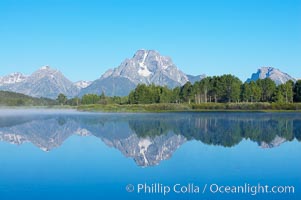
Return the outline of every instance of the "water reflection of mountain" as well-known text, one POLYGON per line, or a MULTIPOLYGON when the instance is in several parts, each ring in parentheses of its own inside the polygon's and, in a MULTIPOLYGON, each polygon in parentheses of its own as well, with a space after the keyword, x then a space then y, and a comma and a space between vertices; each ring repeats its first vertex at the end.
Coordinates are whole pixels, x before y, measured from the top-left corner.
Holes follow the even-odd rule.
POLYGON ((64 115, 48 114, 50 115, 41 115, 4 116, 0 117, 0 140, 16 144, 21 144, 25 142, 30 142, 45 151, 49 151, 56 147, 58 147, 70 136, 74 134, 83 135, 93 135, 99 138, 107 145, 115 148, 122 152, 125 156, 133 158, 138 165, 143 166, 149 166, 159 164, 160 161, 170 158, 175 150, 188 140, 196 140, 209 145, 217 145, 227 147, 231 147, 236 145, 244 139, 248 139, 255 142, 260 146, 264 148, 270 148, 278 146, 282 143, 296 139, 301 141, 301 115, 293 113, 275 114, 263 113, 175 113, 173 114, 98 114, 84 115, 80 114, 64 115))

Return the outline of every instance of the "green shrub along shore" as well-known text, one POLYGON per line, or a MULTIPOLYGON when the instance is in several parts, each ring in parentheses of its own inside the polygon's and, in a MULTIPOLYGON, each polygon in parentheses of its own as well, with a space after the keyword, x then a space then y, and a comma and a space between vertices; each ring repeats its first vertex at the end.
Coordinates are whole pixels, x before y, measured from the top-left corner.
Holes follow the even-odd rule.
POLYGON ((42 98, 36 98, 22 94, 8 91, 0 91, 0 106, 4 107, 9 106, 9 107, 13 106, 14 107, 18 107, 23 106, 21 107, 27 106, 25 107, 34 106, 53 106, 57 105, 57 101, 52 99, 42 98))
POLYGON ((170 103, 148 104, 127 104, 123 105, 117 104, 97 104, 81 105, 76 108, 80 111, 101 112, 181 112, 194 111, 198 112, 205 111, 250 111, 254 112, 259 111, 267 112, 274 111, 288 111, 301 112, 301 103, 264 103, 258 102, 260 103, 212 103, 190 104, 174 104, 170 103))

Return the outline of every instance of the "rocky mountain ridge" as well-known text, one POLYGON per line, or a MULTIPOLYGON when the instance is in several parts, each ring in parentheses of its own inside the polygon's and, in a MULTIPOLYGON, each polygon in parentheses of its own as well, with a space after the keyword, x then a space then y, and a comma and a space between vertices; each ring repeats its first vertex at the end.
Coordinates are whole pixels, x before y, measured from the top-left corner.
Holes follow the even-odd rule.
POLYGON ((257 72, 252 74, 251 77, 245 82, 257 81, 255 80, 269 78, 272 80, 278 85, 282 84, 290 80, 294 81, 295 83, 296 79, 286 73, 283 72, 278 69, 271 67, 262 67, 258 69, 257 72))
MULTIPOLYGON (((113 69, 110 69, 103 74, 100 78, 91 83, 91 85, 84 89, 80 92, 80 96, 88 93, 92 93, 99 94, 103 92, 109 96, 123 96, 128 95, 130 91, 134 89, 137 85, 142 83, 147 84, 152 84, 164 86, 168 86, 169 88, 173 88, 177 86, 181 86, 189 81, 189 77, 178 68, 169 57, 163 56, 158 52, 154 50, 138 50, 131 59, 126 59, 117 67, 113 69)), ((202 76, 199 77, 199 81, 202 76)))

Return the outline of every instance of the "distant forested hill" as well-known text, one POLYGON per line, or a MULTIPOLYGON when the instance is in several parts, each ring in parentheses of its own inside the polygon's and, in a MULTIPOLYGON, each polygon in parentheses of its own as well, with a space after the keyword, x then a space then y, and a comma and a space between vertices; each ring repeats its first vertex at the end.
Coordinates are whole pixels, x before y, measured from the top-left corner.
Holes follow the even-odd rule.
POLYGON ((56 103, 56 101, 51 99, 43 98, 36 98, 22 94, 13 92, 5 91, 0 91, 0 106, 42 106, 55 105, 56 103))

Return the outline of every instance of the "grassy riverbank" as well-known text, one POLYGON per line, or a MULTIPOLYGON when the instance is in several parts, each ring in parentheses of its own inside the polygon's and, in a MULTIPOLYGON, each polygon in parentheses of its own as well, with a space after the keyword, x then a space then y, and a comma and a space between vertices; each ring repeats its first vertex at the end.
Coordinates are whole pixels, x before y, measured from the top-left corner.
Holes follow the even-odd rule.
POLYGON ((123 105, 115 104, 109 104, 105 105, 101 104, 94 104, 77 106, 79 111, 104 112, 174 112, 197 111, 296 111, 301 112, 301 103, 279 104, 281 103, 213 103, 191 104, 165 104, 161 103, 159 104, 127 104, 123 105))

